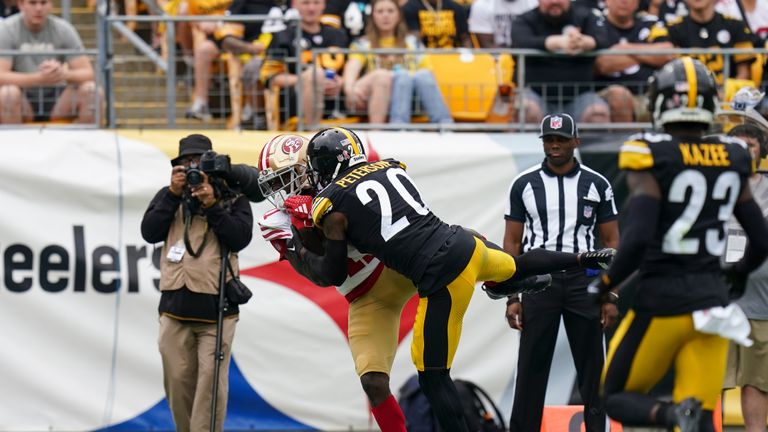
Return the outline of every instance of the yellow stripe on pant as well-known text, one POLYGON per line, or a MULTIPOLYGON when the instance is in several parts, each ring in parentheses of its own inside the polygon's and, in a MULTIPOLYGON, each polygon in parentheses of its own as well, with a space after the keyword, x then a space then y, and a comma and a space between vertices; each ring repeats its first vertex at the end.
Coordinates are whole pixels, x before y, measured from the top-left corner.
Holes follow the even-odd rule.
POLYGON ((619 392, 629 392, 648 393, 661 379, 674 364, 675 374, 673 401, 678 402, 690 397, 700 400, 705 410, 714 410, 721 391, 725 373, 728 344, 726 340, 716 335, 702 333, 695 330, 691 314, 668 316, 657 316, 639 315, 631 309, 620 325, 611 341, 602 380, 604 390, 608 395, 619 392))
POLYGON ((427 297, 420 298, 414 325, 414 333, 411 349, 412 359, 418 371, 423 371, 427 368, 443 368, 450 369, 457 349, 461 334, 463 317, 469 305, 477 281, 503 281, 513 276, 516 270, 515 258, 505 252, 489 248, 481 240, 475 239, 475 249, 470 260, 458 277, 448 284, 445 291, 441 290, 427 297), (430 350, 429 357, 438 354, 441 358, 438 363, 425 364, 425 350, 430 350), (431 325, 426 325, 429 318, 431 325))

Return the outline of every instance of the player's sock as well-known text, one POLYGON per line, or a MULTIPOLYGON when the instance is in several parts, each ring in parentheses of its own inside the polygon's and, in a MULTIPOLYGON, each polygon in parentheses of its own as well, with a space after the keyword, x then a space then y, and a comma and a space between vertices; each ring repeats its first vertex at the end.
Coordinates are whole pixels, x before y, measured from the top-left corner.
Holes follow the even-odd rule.
POLYGON ((457 391, 450 377, 448 369, 440 369, 438 370, 428 370, 418 372, 420 386, 427 398, 433 411, 439 422, 443 430, 449 432, 469 432, 463 412, 463 407, 457 391))
POLYGON ((606 412, 611 418, 616 420, 627 426, 646 426, 655 425, 669 427, 670 416, 672 416, 671 409, 675 406, 670 403, 659 402, 656 398, 645 394, 630 392, 622 392, 608 395, 605 400, 605 406, 606 412), (661 404, 656 412, 655 419, 650 418, 656 404, 661 404))
POLYGON ((371 409, 373 415, 382 432, 406 432, 405 421, 402 411, 397 401, 394 396, 390 394, 389 397, 375 407, 371 409))

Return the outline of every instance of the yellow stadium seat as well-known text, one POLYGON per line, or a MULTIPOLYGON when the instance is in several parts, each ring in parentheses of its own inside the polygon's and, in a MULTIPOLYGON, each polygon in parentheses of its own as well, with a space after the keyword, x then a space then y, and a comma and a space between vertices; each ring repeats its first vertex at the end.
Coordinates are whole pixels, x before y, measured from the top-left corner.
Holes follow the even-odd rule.
POLYGON ((500 84, 511 84, 512 71, 514 67, 512 58, 507 55, 500 56, 498 64, 492 54, 473 54, 469 52, 455 54, 430 54, 426 56, 425 63, 432 71, 453 117, 457 121, 484 121, 490 110, 498 88, 500 84))

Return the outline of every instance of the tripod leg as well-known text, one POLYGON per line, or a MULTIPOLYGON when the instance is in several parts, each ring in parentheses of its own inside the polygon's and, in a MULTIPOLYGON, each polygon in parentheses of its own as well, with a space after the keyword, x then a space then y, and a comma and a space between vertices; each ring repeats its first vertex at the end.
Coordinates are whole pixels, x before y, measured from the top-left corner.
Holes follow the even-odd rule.
POLYGON ((222 351, 222 338, 223 316, 226 307, 225 294, 225 288, 227 264, 229 257, 229 253, 224 244, 220 242, 221 258, 221 265, 219 277, 219 294, 218 311, 216 332, 214 372, 213 382, 212 387, 210 432, 216 432, 216 422, 218 395, 218 389, 221 363, 224 358, 224 354, 222 351))

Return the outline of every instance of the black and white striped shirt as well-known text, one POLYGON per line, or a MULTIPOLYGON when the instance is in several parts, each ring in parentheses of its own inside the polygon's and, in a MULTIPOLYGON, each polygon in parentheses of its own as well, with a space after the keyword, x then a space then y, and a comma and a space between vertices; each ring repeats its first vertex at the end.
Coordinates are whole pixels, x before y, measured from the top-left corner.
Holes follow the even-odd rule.
POLYGON ((553 251, 576 252, 590 251, 595 249, 595 240, 594 229, 596 225, 617 219, 617 212, 610 183, 599 173, 577 162, 573 169, 564 175, 557 175, 548 168, 545 162, 520 173, 511 183, 505 215, 505 219, 523 223, 525 228, 522 243, 522 251, 526 252, 533 248, 542 247, 553 251))

